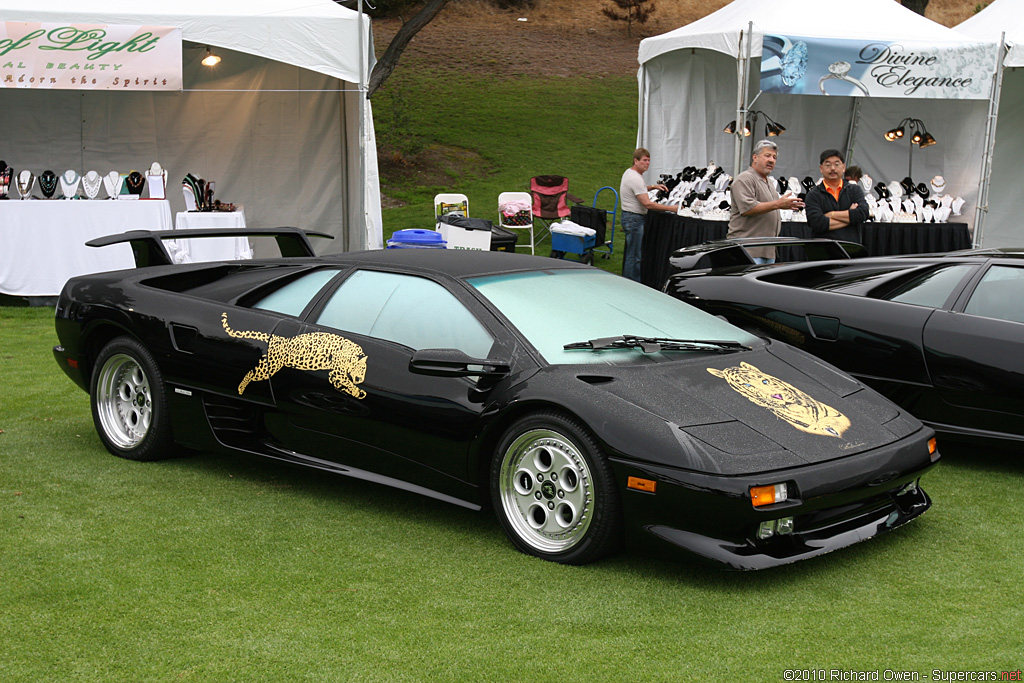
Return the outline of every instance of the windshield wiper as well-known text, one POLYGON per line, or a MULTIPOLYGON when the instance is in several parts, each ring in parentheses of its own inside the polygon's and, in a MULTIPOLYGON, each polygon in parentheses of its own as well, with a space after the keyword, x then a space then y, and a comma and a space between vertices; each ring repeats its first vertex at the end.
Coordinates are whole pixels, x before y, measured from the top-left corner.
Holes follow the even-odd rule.
POLYGON ((566 350, 581 349, 597 350, 608 349, 639 348, 645 353, 652 353, 662 351, 684 351, 693 350, 710 351, 716 353, 727 353, 743 350, 750 350, 750 348, 738 342, 725 340, 706 340, 678 339, 654 337, 643 337, 632 335, 622 335, 614 337, 601 338, 567 344, 562 347, 566 350))

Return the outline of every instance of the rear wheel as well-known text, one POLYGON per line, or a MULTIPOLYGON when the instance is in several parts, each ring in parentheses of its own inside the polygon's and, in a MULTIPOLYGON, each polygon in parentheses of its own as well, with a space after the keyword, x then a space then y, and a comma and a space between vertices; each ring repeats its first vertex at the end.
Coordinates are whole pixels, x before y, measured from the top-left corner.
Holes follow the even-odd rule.
POLYGON ((491 469, 491 491, 497 516, 513 544, 521 551, 544 559, 565 564, 585 564, 608 554, 619 544, 621 533, 621 505, 613 485, 611 467, 583 425, 575 420, 553 412, 528 415, 514 423, 503 435, 491 469))
POLYGON ((123 458, 140 461, 160 460, 171 455, 173 443, 167 412, 165 389, 161 375, 151 354, 141 343, 131 337, 123 336, 114 339, 105 346, 97 358, 96 369, 91 379, 91 405, 95 427, 106 448, 113 454, 123 458))

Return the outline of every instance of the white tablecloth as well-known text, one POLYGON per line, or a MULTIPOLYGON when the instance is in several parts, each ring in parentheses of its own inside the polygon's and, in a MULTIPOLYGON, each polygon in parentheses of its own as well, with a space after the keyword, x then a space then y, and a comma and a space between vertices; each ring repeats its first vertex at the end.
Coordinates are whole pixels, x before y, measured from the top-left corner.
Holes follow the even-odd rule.
MULTIPOLYGON (((220 238, 187 239, 175 240, 173 245, 165 242, 176 263, 180 263, 251 259, 253 255, 252 249, 247 237, 224 237, 220 238)), ((232 228, 246 228, 246 223, 243 209, 232 212, 178 212, 175 217, 175 229, 232 228)))
POLYGON ((86 241, 102 236, 134 230, 168 230, 172 228, 170 206, 167 200, 12 200, 0 201, 0 293, 18 296, 57 296, 70 276, 135 267, 131 246, 126 243, 96 248, 84 246, 86 241))

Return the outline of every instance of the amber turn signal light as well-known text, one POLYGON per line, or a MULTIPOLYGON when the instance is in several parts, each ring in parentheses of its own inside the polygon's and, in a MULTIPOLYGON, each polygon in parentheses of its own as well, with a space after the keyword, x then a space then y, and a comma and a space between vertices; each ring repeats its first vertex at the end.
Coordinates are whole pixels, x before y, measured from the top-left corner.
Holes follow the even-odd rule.
POLYGON ((646 492, 655 493, 656 489, 656 481, 632 476, 627 478, 627 488, 646 492))
POLYGON ((759 507, 785 501, 788 496, 787 487, 785 483, 756 487, 751 487, 750 492, 752 503, 754 507, 759 507))

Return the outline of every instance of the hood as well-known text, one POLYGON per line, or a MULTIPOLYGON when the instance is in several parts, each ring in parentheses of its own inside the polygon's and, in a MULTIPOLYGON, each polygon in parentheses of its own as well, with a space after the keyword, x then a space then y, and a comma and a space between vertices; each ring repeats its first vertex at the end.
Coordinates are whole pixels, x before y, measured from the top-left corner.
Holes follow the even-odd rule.
POLYGON ((686 361, 653 365, 639 373, 624 373, 615 381, 602 385, 602 389, 662 419, 680 445, 678 463, 666 458, 666 464, 700 471, 727 474, 745 474, 822 462, 861 453, 889 444, 915 431, 916 424, 889 401, 833 367, 785 344, 773 343, 750 352, 707 356, 686 361))

